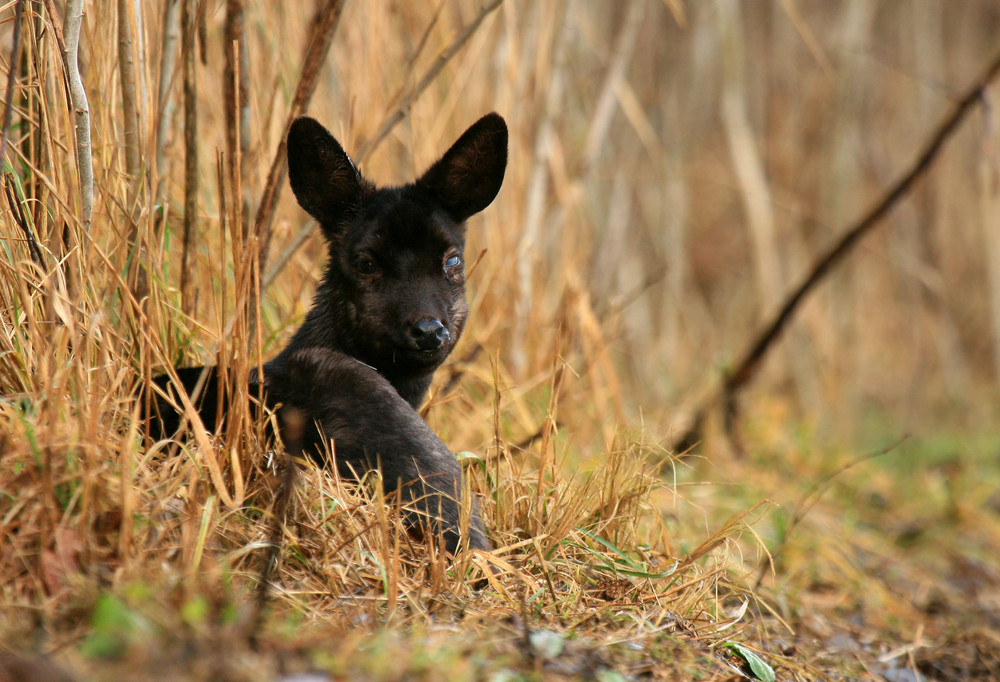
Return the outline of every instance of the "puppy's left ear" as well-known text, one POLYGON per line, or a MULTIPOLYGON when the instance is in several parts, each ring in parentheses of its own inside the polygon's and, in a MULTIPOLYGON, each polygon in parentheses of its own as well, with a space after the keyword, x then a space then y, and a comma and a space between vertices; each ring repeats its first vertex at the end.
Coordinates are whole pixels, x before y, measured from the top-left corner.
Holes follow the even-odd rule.
POLYGON ((486 115, 470 127, 452 146, 445 155, 417 180, 416 185, 432 194, 456 222, 462 222, 472 215, 481 211, 493 201, 501 187, 507 162, 508 131, 504 119, 495 112, 486 115))

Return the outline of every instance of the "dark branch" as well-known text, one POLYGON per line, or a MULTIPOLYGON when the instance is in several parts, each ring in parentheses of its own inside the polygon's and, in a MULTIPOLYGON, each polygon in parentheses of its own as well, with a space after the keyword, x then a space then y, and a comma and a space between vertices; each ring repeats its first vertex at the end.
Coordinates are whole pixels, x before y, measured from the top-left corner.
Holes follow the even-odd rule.
POLYGON ((727 422, 732 421, 736 395, 756 374, 766 353, 780 336, 805 298, 823 279, 833 267, 845 259, 862 237, 871 231, 909 192, 916 181, 929 170, 943 146, 964 120, 975 105, 981 100, 983 92, 1000 71, 1000 54, 997 54, 984 73, 966 92, 937 128, 914 163, 868 212, 845 232, 835 244, 815 261, 806 277, 787 298, 778 312, 757 336, 751 346, 726 379, 720 391, 713 393, 697 412, 691 428, 677 443, 674 449, 678 453, 687 450, 702 438, 700 433, 706 413, 720 400, 727 408, 727 422))
POLYGON ((14 66, 17 62, 20 47, 21 35, 21 26, 25 0, 18 0, 15 14, 10 62, 6 89, 5 108, 2 125, 2 134, 0 134, 0 164, 4 158, 11 124, 13 108, 13 94, 16 81, 16 70, 14 66))

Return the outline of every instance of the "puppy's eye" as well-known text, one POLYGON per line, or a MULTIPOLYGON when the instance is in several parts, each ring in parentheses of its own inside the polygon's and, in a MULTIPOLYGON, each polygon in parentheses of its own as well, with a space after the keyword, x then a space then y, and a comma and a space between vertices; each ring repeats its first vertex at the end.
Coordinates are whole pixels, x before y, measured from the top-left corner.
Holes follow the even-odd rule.
POLYGON ((444 265, 447 268, 452 268, 456 267, 460 265, 462 261, 460 256, 456 254, 451 255, 445 260, 444 265))
POLYGON ((356 267, 359 274, 366 276, 374 275, 377 271, 377 267, 374 261, 368 257, 363 256, 358 259, 356 267))

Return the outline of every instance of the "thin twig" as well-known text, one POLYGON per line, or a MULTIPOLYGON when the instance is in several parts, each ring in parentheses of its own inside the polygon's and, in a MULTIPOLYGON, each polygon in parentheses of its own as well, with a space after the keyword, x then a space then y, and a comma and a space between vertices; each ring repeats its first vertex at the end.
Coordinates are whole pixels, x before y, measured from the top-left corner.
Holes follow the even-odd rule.
POLYGON ((862 236, 868 233, 908 192, 916 180, 928 170, 945 142, 954 132, 973 106, 978 102, 984 89, 1000 72, 1000 54, 987 71, 966 94, 940 126, 913 166, 869 212, 842 236, 834 246, 817 260, 804 280, 788 299, 726 382, 726 390, 732 394, 752 378, 765 352, 781 332, 804 298, 822 279, 832 267, 840 262, 851 250, 862 236))
POLYGON ((279 145, 271 165, 254 222, 254 231, 260 242, 259 262, 262 270, 266 268, 271 236, 271 226, 278 195, 286 177, 287 135, 293 121, 304 113, 317 85, 319 71, 325 60, 340 18, 345 0, 327 0, 314 18, 303 61, 302 73, 296 89, 279 145))
POLYGON ((384 139, 399 122, 403 120, 410 110, 414 101, 427 89, 444 67, 462 48, 475 33, 484 20, 502 4, 503 0, 494 0, 482 8, 476 18, 461 31, 447 48, 440 53, 435 61, 427 70, 416 85, 403 99, 392 114, 384 120, 378 132, 373 139, 358 156, 357 163, 361 164, 373 150, 379 146, 384 139))
POLYGON ((9 71, 6 88, 5 107, 2 125, 2 133, 0 133, 0 163, 4 161, 13 112, 13 95, 16 82, 16 70, 14 66, 17 60, 20 48, 22 19, 25 0, 18 0, 15 13, 9 71))
POLYGON ((45 6, 48 20, 56 39, 57 45, 61 55, 65 55, 67 51, 66 40, 62 24, 59 21, 59 14, 57 11, 53 0, 45 0, 45 6))
POLYGON ((845 472, 854 467, 892 452, 908 439, 907 435, 892 444, 880 450, 868 453, 850 461, 814 482, 812 486, 802 495, 796 504, 792 518, 784 533, 783 538, 777 547, 769 552, 767 559, 760 566, 757 580, 754 589, 759 589, 766 573, 767 566, 773 565, 775 559, 788 543, 792 532, 812 509, 836 478, 845 472))
POLYGON ((981 100, 983 91, 1000 73, 1000 53, 994 58, 988 67, 944 118, 915 161, 893 186, 855 223, 843 233, 839 240, 816 260, 801 283, 787 298, 777 313, 756 337, 733 371, 728 376, 719 390, 714 391, 696 412, 692 425, 672 449, 676 452, 685 452, 701 439, 701 429, 707 414, 713 407, 721 402, 729 416, 726 420, 735 424, 735 403, 737 394, 755 375, 765 355, 779 337, 809 293, 820 283, 833 267, 845 259, 862 237, 871 231, 909 192, 914 184, 932 165, 945 143, 958 128, 976 104, 981 100))
POLYGON ((278 276, 293 256, 315 231, 313 219, 309 217, 294 237, 282 251, 264 275, 262 279, 262 288, 266 290, 278 276))

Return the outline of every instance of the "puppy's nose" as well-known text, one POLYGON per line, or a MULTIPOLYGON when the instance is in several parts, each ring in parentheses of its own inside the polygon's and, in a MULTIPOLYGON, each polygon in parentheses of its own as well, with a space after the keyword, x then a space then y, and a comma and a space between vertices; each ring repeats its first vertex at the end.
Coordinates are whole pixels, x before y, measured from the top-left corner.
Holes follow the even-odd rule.
POLYGON ((447 328, 438 320, 430 318, 426 318, 418 321, 411 327, 410 334, 419 349, 427 351, 437 350, 439 348, 450 340, 450 334, 447 328))

